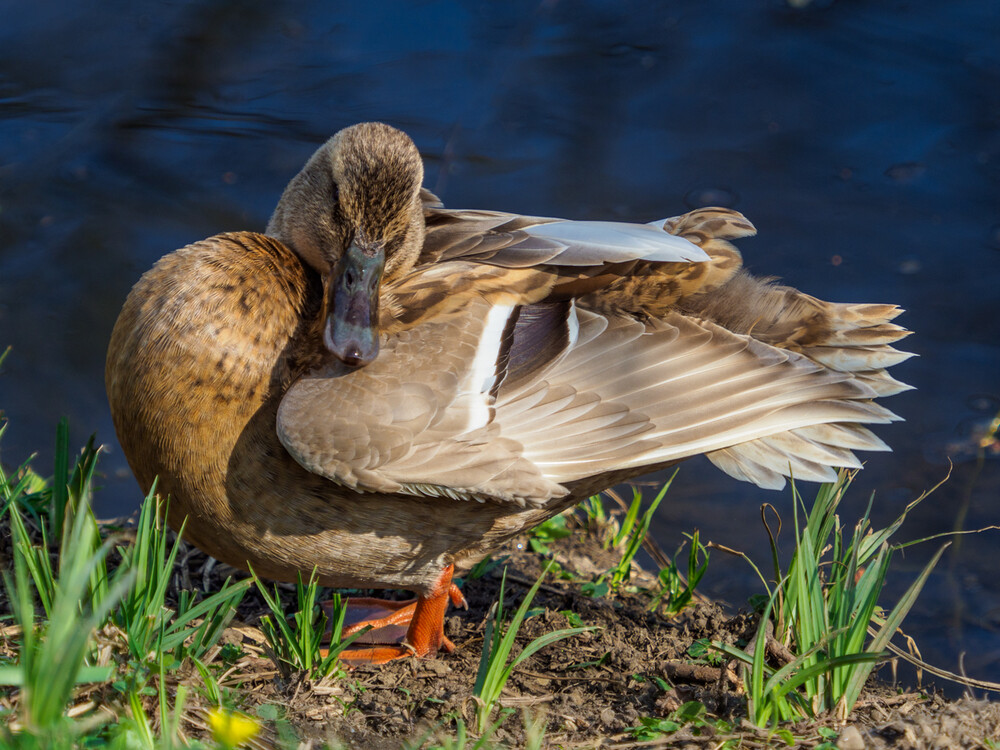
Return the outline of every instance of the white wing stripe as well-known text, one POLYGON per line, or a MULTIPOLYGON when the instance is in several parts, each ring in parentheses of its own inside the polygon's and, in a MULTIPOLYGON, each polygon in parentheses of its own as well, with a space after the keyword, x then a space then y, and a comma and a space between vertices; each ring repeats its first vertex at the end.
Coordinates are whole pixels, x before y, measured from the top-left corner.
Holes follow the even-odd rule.
POLYGON ((472 431, 486 426, 490 419, 490 392, 496 380, 496 366, 504 330, 510 317, 513 307, 509 305, 496 305, 490 309, 485 326, 479 340, 471 368, 459 395, 469 394, 473 396, 466 431, 472 431))

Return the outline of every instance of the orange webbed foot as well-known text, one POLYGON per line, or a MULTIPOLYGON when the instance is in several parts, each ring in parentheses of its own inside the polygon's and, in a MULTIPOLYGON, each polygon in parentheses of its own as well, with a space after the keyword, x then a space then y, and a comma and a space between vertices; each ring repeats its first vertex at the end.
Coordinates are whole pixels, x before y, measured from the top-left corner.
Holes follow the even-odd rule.
POLYGON ((440 648, 450 653, 456 648, 444 634, 444 617, 449 601, 456 607, 468 608, 460 589, 452 582, 453 566, 449 565, 442 573, 431 593, 409 601, 395 602, 369 598, 349 599, 347 618, 351 623, 343 628, 343 637, 349 636, 368 626, 372 627, 341 654, 340 659, 348 668, 364 664, 383 664, 393 660, 410 656, 422 657, 434 655, 440 648))

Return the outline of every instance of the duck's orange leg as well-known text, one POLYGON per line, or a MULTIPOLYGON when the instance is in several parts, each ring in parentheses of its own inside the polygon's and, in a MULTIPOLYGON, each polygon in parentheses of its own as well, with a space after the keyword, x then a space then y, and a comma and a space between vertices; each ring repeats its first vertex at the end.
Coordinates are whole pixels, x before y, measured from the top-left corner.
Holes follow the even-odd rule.
POLYGON ((467 607, 464 597, 452 581, 453 566, 449 565, 442 573, 431 593, 411 601, 393 602, 368 598, 357 598, 348 600, 348 614, 354 622, 343 630, 343 636, 348 636, 369 625, 372 629, 360 637, 368 645, 348 647, 339 658, 348 666, 364 664, 381 664, 402 657, 432 655, 442 648, 449 653, 456 647, 444 634, 444 617, 449 601, 456 606, 467 607))

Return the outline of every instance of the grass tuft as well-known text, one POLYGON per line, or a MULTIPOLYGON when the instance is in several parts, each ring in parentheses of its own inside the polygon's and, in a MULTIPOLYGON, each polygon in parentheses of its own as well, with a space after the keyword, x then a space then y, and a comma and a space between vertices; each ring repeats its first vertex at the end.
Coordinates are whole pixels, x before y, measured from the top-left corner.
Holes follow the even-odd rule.
POLYGON ((687 575, 686 580, 680 573, 677 563, 683 545, 670 561, 668 566, 660 570, 657 579, 659 587, 654 593, 649 609, 654 611, 662 606, 665 615, 677 615, 692 603, 695 590, 707 571, 709 560, 709 551, 700 541, 700 533, 696 530, 692 535, 686 535, 690 542, 687 563, 687 575))
POLYGON ((758 726, 834 712, 841 721, 848 716, 875 664, 885 655, 884 649, 912 606, 947 544, 938 551, 887 616, 878 608, 878 597, 884 586, 893 552, 887 540, 897 531, 908 513, 925 495, 910 504, 894 523, 881 530, 871 530, 869 520, 873 496, 865 513, 847 536, 836 512, 854 474, 841 472, 836 483, 822 485, 803 525, 799 521, 799 508, 805 512, 805 504, 793 484, 796 551, 786 573, 776 570, 777 586, 770 592, 753 645, 745 651, 717 642, 713 646, 742 662, 751 720, 758 726), (766 663, 765 655, 773 638, 795 646, 796 657, 777 670, 766 663), (874 625, 874 636, 868 640, 869 625, 874 625))
POLYGON ((253 580, 271 612, 261 618, 260 626, 267 640, 276 663, 286 676, 294 670, 304 670, 317 679, 323 679, 337 672, 339 655, 369 628, 365 628, 345 639, 341 638, 346 610, 347 600, 342 601, 340 594, 333 594, 328 607, 332 616, 328 616, 318 601, 319 586, 315 567, 305 585, 300 573, 296 585, 297 607, 290 619, 281 605, 277 584, 272 594, 251 568, 253 580), (323 653, 325 640, 329 641, 327 652, 323 653), (326 638, 329 625, 330 637, 326 638))
POLYGON ((502 579, 499 599, 493 606, 485 627, 483 650, 473 692, 477 705, 477 727, 480 733, 484 732, 493 709, 505 685, 515 668, 537 651, 560 640, 596 629, 595 627, 573 627, 548 633, 533 640, 511 661, 510 657, 517 634, 542 583, 552 566, 550 562, 525 596, 506 628, 503 628, 506 567, 502 579))
POLYGON ((142 504, 134 541, 130 544, 117 547, 122 560, 121 567, 135 571, 135 585, 129 590, 112 616, 112 621, 125 632, 131 657, 142 665, 154 666, 170 655, 174 664, 186 657, 201 658, 218 640, 251 583, 249 579, 235 583, 228 579, 221 589, 197 604, 189 592, 181 592, 176 611, 166 605, 167 590, 181 543, 183 527, 170 546, 165 520, 168 505, 157 497, 155 483, 142 504))
POLYGON ((17 630, 17 663, 0 666, 0 685, 17 687, 9 722, 0 728, 0 745, 16 748, 71 748, 83 743, 88 746, 168 748, 176 746, 187 689, 179 685, 172 710, 167 702, 165 667, 176 667, 182 658, 200 656, 215 644, 251 582, 224 585, 221 591, 197 603, 189 592, 182 593, 176 612, 165 605, 167 588, 180 539, 167 554, 168 531, 159 514, 163 509, 152 493, 144 501, 133 544, 119 533, 102 540, 102 531, 91 510, 92 486, 99 452, 92 437, 74 462, 70 460, 65 422, 57 431, 55 469, 51 482, 41 481, 26 462, 12 478, 0 470, 0 496, 11 533, 13 571, 2 576, 17 630), (80 686, 91 683, 119 686, 126 700, 117 723, 101 728, 116 716, 113 707, 73 720, 67 712, 80 686), (142 696, 159 694, 156 716, 149 718, 142 696), (159 678, 156 690, 146 686, 151 674, 159 678), (94 634, 102 631, 102 648, 96 648, 94 634), (110 560, 115 551, 120 558, 116 566, 110 560))
MULTIPOLYGON (((41 566, 37 573, 29 571, 30 564, 48 556, 47 549, 34 546, 18 531, 14 544, 14 575, 4 572, 4 582, 21 635, 18 651, 20 656, 17 665, 0 667, 0 684, 20 686, 18 725, 30 737, 55 746, 65 746, 88 725, 65 718, 65 710, 72 698, 75 687, 81 683, 109 681, 114 667, 95 664, 91 637, 135 580, 135 570, 119 569, 108 585, 95 592, 91 583, 96 579, 107 580, 106 559, 113 545, 111 540, 101 543, 89 505, 72 506, 72 523, 64 537, 58 575, 49 580, 44 577, 52 573, 51 566, 41 566), (47 623, 36 620, 34 601, 39 580, 48 591, 47 623)), ((17 505, 12 503, 7 509, 15 529, 24 526, 17 505)), ((10 726, 0 729, 5 740, 14 742, 10 726)))

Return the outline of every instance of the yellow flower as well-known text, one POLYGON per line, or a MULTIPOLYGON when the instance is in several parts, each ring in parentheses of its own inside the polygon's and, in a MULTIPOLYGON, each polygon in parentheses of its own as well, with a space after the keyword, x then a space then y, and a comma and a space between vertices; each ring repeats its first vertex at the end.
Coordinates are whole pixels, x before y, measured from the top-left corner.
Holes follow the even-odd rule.
POLYGON ((257 735, 262 727, 258 722, 244 714, 217 708, 210 711, 208 715, 213 737, 216 742, 226 748, 234 748, 247 742, 257 735))

